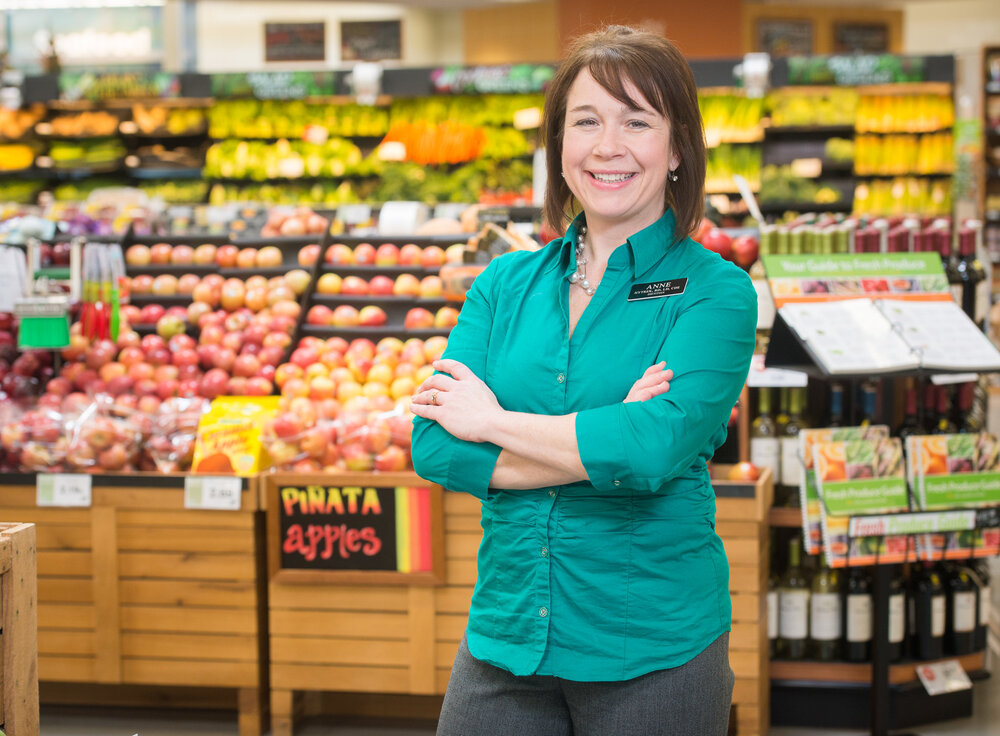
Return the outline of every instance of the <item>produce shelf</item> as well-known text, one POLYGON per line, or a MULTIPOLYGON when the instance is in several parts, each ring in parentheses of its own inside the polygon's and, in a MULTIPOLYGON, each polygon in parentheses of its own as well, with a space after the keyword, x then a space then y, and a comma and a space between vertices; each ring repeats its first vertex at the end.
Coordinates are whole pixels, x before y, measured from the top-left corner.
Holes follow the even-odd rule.
POLYGON ((954 176, 954 172, 936 172, 932 173, 910 172, 905 173, 889 174, 857 173, 855 176, 860 179, 890 179, 902 177, 945 178, 954 176))
POLYGON ((762 212, 775 213, 790 211, 831 212, 842 212, 849 213, 853 208, 853 201, 842 201, 827 203, 805 202, 789 202, 760 202, 759 206, 762 212))
POLYGON ((854 124, 849 125, 828 125, 806 126, 768 126, 764 128, 766 137, 791 136, 811 136, 853 135, 855 132, 854 124))
MULTIPOLYGON (((210 273, 217 273, 221 271, 215 263, 206 265, 190 264, 152 264, 145 266, 139 266, 126 264, 126 274, 130 276, 145 274, 156 276, 161 274, 182 275, 188 273, 192 273, 198 275, 206 275, 210 273)), ((161 240, 155 240, 154 242, 164 242, 161 240)))
POLYGON ((193 300, 192 294, 183 294, 161 295, 150 293, 136 294, 131 292, 130 297, 130 303, 135 305, 154 304, 160 304, 164 306, 183 305, 190 304, 193 300))
POLYGON ((312 304, 321 304, 332 308, 344 304, 360 308, 369 305, 373 305, 388 308, 401 306, 406 308, 413 307, 422 307, 429 310, 436 310, 450 303, 445 298, 423 298, 411 296, 394 296, 329 294, 314 293, 311 300, 312 304))
POLYGON ((376 340, 392 336, 408 338, 413 337, 424 339, 434 336, 447 336, 453 328, 406 329, 400 325, 388 325, 372 327, 340 327, 303 324, 300 334, 324 338, 339 336, 346 339, 365 338, 376 340))
POLYGON ((323 264, 320 273, 335 273, 342 276, 349 275, 355 275, 367 278, 380 274, 392 277, 407 273, 419 276, 426 275, 434 275, 439 273, 440 267, 426 268, 419 265, 407 266, 362 266, 347 264, 323 264))
POLYGON ((797 528, 802 526, 802 515, 800 509, 791 507, 772 507, 769 512, 768 517, 768 522, 771 527, 778 527, 797 528))
POLYGON ((187 179, 196 180, 202 177, 202 168, 179 168, 163 167, 159 168, 145 167, 127 167, 128 174, 135 179, 187 179))

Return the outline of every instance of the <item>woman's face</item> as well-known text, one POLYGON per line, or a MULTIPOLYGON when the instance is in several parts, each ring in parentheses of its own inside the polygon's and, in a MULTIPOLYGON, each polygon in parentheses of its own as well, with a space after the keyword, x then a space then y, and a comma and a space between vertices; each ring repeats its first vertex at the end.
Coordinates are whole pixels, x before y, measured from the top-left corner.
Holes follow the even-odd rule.
POLYGON ((584 68, 572 84, 568 94, 562 153, 562 167, 567 184, 585 211, 589 227, 611 227, 632 233, 648 226, 661 217, 665 208, 665 193, 668 171, 677 167, 677 157, 670 149, 670 122, 648 103, 631 82, 625 81, 626 92, 640 107, 633 109, 613 97, 584 68))

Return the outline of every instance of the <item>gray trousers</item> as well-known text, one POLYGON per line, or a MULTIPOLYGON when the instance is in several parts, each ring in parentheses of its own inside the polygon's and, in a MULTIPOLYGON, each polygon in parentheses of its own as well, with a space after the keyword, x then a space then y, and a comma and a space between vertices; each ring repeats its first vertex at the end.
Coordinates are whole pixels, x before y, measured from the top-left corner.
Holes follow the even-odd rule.
POLYGON ((578 682, 550 676, 517 676, 476 659, 471 655, 463 638, 452 670, 437 729, 437 736, 726 736, 734 679, 728 657, 729 633, 725 633, 692 660, 678 667, 657 671, 629 680, 618 682, 578 682))

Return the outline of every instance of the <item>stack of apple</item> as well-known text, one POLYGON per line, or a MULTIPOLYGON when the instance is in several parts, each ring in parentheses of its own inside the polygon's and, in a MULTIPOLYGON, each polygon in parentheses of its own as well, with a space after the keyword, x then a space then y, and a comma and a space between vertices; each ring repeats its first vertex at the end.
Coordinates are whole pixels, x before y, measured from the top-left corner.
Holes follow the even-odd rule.
POLYGON ((733 262, 745 270, 749 270, 752 265, 757 261, 759 254, 759 242, 753 235, 743 234, 734 238, 705 217, 691 238, 702 245, 702 246, 719 254, 722 258, 733 262))
POLYGON ((37 407, 24 412, 16 421, 4 424, 0 429, 0 443, 8 457, 8 463, 15 457, 20 468, 29 472, 62 472, 69 444, 64 414, 54 409, 41 407, 37 407))
POLYGON ((300 206, 291 211, 283 208, 274 208, 269 212, 267 220, 261 231, 261 237, 288 236, 300 236, 308 234, 323 234, 330 224, 328 219, 316 213, 308 207, 300 206))
POLYGON ((255 247, 241 247, 231 244, 217 246, 213 244, 203 244, 195 247, 185 244, 171 245, 167 243, 158 243, 151 246, 136 243, 125 250, 126 265, 135 267, 164 266, 190 266, 249 269, 256 268, 272 268, 281 266, 283 262, 282 251, 275 246, 255 247))
POLYGON ((281 411, 264 426, 261 435, 262 442, 269 453, 276 469, 304 472, 372 471, 397 472, 410 468, 410 444, 412 429, 412 415, 403 403, 395 406, 385 397, 354 396, 341 406, 334 400, 315 401, 306 397, 283 397, 281 411))
POLYGON ((431 363, 442 355, 447 345, 447 338, 440 336, 430 337, 425 341, 415 337, 405 341, 395 337, 385 337, 377 343, 361 338, 348 342, 339 336, 324 340, 311 336, 303 337, 287 363, 279 365, 274 377, 283 397, 307 397, 316 400, 335 399, 342 404, 357 396, 372 398, 387 397, 392 402, 409 399, 416 387, 434 372, 431 363))
MULTIPOLYGON (((466 245, 462 243, 456 243, 444 249, 436 245, 430 245, 423 248, 413 243, 407 243, 401 246, 391 243, 384 243, 376 247, 372 243, 362 242, 353 248, 343 243, 335 243, 329 246, 324 256, 324 263, 328 265, 375 267, 401 267, 435 269, 447 263, 460 263, 466 245)), ((301 248, 298 254, 298 263, 303 266, 313 266, 320 255, 320 245, 311 244, 301 248)))
POLYGON ((34 399, 42 393, 45 383, 54 375, 52 353, 45 350, 27 350, 20 354, 17 348, 17 320, 12 312, 0 312, 0 398, 4 399, 27 400, 34 399))
MULTIPOLYGON (((426 275, 422 279, 412 274, 400 274, 394 279, 382 274, 373 275, 369 281, 355 275, 341 276, 335 273, 325 273, 317 280, 315 293, 322 296, 345 296, 355 298, 367 296, 380 297, 407 297, 439 300, 442 296, 442 281, 437 275, 426 275)), ((341 327, 371 327, 384 326, 388 321, 388 316, 383 308, 377 305, 365 305, 360 310, 349 304, 340 304, 332 309, 324 304, 315 304, 308 310, 305 322, 311 325, 341 327)), ((435 313, 422 307, 413 307, 407 313, 403 324, 404 329, 449 328, 457 322, 458 310, 447 305, 437 309, 435 313)))

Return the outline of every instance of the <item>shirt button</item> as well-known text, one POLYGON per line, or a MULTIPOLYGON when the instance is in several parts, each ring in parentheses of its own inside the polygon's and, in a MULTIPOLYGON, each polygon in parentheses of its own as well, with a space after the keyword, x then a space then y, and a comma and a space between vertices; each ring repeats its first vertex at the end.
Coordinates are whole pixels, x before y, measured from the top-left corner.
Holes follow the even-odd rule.
POLYGON ((614 479, 613 484, 615 487, 619 487, 621 485, 621 481, 619 480, 615 480, 614 479))
POLYGON ((541 556, 543 557, 547 557, 548 555, 548 550, 546 547, 542 547, 540 551, 541 556))
POLYGON ((565 381, 565 376, 563 373, 559 373, 557 377, 557 382, 562 383, 565 381))
POLYGON ((550 490, 547 494, 551 497, 555 497, 556 493, 556 491, 554 490, 550 490))
POLYGON ((548 609, 545 607, 541 607, 538 611, 538 615, 543 618, 547 616, 548 614, 548 609))

